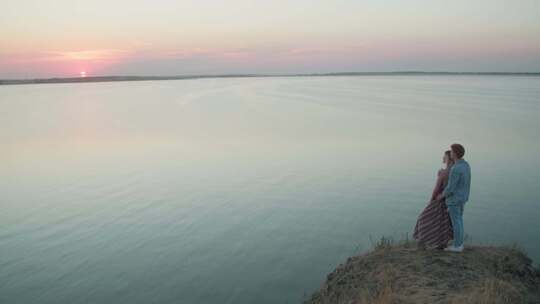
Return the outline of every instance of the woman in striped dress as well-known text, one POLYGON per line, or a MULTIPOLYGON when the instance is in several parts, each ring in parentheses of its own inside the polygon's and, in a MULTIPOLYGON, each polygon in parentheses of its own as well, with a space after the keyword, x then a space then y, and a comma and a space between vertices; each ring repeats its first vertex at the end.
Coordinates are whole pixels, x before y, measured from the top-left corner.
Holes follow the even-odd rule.
POLYGON ((440 169, 438 172, 438 177, 429 203, 428 204, 419 216, 414 231, 413 236, 418 242, 419 249, 424 249, 427 247, 435 247, 438 249, 443 249, 446 247, 449 240, 453 239, 453 231, 451 221, 448 213, 446 204, 444 200, 440 201, 437 200, 437 196, 443 191, 447 183, 450 169, 453 164, 453 162, 450 156, 450 151, 445 151, 442 162, 446 164, 446 168, 440 169))

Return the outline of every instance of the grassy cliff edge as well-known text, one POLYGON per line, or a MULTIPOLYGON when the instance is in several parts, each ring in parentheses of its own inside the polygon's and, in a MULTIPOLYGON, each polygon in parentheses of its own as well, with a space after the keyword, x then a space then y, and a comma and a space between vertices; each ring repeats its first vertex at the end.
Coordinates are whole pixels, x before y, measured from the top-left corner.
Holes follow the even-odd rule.
POLYGON ((346 303, 376 303, 380 304, 397 303, 540 303, 540 271, 534 268, 530 258, 516 246, 490 246, 468 245, 462 253, 454 253, 437 250, 418 251, 414 242, 410 241, 394 242, 384 238, 375 245, 373 250, 361 255, 350 257, 329 274, 319 290, 303 302, 307 304, 346 303))

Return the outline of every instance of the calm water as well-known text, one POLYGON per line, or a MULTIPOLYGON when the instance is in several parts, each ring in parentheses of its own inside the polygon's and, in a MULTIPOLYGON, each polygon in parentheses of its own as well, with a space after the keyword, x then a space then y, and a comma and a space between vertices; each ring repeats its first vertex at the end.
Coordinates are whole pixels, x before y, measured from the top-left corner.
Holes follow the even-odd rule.
POLYGON ((518 242, 538 264, 540 253, 540 77, 458 76, 336 77, 259 78, 7 86, 0 87, 0 303, 296 303, 319 286, 327 273, 349 256, 371 247, 370 237, 411 235, 417 217, 430 195, 444 150, 453 142, 464 143, 473 174, 471 198, 465 209, 465 230, 475 243, 504 244, 518 242))

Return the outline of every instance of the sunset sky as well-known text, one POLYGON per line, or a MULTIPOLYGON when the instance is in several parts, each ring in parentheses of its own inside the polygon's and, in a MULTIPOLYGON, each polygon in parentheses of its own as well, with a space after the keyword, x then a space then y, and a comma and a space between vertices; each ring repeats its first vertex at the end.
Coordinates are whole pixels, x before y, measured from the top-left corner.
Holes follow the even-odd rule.
POLYGON ((300 73, 354 71, 394 71, 398 70, 540 72, 540 1, 536 0, 372 1, 314 1, 221 1, 61 0, 3 1, 0 12, 0 78, 22 78, 89 75, 168 75, 246 73, 300 73))

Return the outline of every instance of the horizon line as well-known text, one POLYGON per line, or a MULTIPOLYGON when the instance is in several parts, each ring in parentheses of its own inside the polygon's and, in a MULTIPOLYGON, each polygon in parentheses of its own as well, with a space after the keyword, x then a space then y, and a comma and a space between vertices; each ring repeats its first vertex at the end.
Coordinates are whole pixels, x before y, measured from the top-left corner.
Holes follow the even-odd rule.
POLYGON ((60 76, 41 78, 22 78, 0 79, 0 85, 40 84, 49 83, 75 83, 98 82, 133 81, 171 80, 211 78, 237 78, 260 77, 306 77, 329 76, 350 76, 405 75, 446 75, 465 76, 469 75, 502 76, 540 76, 540 72, 477 72, 465 71, 461 72, 439 71, 423 71, 406 70, 402 71, 373 72, 353 72, 355 71, 343 72, 309 73, 292 73, 270 74, 244 73, 206 74, 169 75, 171 76, 157 75, 110 75, 67 77, 60 76))

